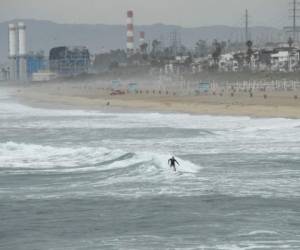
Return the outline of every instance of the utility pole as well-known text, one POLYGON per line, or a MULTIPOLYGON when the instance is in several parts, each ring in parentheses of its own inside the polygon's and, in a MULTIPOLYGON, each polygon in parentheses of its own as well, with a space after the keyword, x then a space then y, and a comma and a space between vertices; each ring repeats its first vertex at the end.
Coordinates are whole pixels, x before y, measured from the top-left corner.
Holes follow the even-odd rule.
POLYGON ((249 39, 249 16, 248 9, 246 9, 245 14, 245 41, 246 43, 249 39))
POLYGON ((295 36, 297 35, 296 32, 297 22, 296 24, 297 14, 296 16, 297 12, 297 0, 293 0, 292 5, 292 10, 293 26, 293 38, 295 42, 297 37, 295 36))

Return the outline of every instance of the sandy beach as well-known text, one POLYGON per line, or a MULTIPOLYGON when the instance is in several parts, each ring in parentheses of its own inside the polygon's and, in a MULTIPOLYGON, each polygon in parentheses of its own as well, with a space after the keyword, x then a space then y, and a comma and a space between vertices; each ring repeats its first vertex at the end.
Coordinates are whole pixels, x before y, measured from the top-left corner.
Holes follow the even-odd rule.
POLYGON ((300 91, 286 91, 254 92, 251 98, 248 92, 222 93, 212 93, 196 95, 177 95, 173 92, 163 93, 153 92, 152 90, 135 93, 129 93, 125 91, 125 94, 119 95, 111 95, 112 90, 104 88, 98 84, 62 83, 49 83, 47 84, 38 84, 25 86, 16 86, 11 89, 12 94, 21 102, 31 106, 47 108, 57 108, 94 109, 110 111, 124 109, 127 111, 137 110, 144 111, 167 112, 175 112, 197 114, 222 115, 229 116, 273 117, 296 118, 300 118, 300 91))

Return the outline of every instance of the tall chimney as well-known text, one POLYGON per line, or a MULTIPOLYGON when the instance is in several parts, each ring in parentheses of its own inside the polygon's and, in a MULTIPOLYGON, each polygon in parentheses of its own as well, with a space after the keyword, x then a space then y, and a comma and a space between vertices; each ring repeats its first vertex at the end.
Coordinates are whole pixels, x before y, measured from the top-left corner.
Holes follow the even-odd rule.
POLYGON ((145 43, 145 33, 146 32, 142 31, 140 33, 140 41, 139 41, 141 45, 145 43))
POLYGON ((17 39, 17 29, 15 24, 9 24, 9 51, 10 69, 10 80, 12 81, 16 81, 17 79, 17 39))
POLYGON ((127 12, 127 52, 128 54, 132 54, 134 51, 134 30, 133 15, 134 17, 133 10, 132 12, 131 10, 127 12))
POLYGON ((25 82, 28 80, 27 73, 27 62, 26 58, 27 54, 26 49, 26 27, 24 23, 23 22, 19 22, 18 24, 19 38, 19 77, 21 82, 25 82))

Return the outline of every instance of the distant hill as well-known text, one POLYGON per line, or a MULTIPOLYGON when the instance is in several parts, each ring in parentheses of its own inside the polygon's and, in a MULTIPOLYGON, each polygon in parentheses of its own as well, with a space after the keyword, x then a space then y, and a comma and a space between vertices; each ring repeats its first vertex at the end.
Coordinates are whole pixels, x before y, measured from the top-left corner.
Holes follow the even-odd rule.
MULTIPOLYGON (((29 50, 35 51, 44 50, 47 54, 51 48, 55 46, 68 45, 66 46, 77 45, 83 45, 88 47, 92 53, 100 52, 104 49, 107 50, 120 48, 124 50, 126 39, 126 28, 124 25, 84 24, 60 24, 48 21, 34 20, 23 20, 27 26, 27 46, 29 50)), ((177 26, 160 24, 152 24, 154 25, 136 26, 136 32, 141 31, 146 31, 146 40, 163 39, 167 45, 170 40, 170 33, 176 30, 181 36, 181 40, 184 45, 188 47, 193 47, 197 40, 201 39, 206 40, 211 40, 215 39, 222 40, 240 40, 243 35, 243 31, 241 28, 225 26, 213 26, 193 28, 185 28, 177 26)), ((264 27, 253 27, 251 31, 254 38, 262 40, 266 40, 282 36, 282 31, 276 28, 264 27)), ((8 45, 8 22, 0 23, 0 62, 6 61, 7 57, 8 45)))

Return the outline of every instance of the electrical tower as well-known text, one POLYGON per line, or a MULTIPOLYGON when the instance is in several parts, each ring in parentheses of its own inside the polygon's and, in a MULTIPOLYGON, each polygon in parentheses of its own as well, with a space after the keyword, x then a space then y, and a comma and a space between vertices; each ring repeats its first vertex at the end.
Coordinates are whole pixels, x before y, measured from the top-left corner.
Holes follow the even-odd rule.
POLYGON ((176 31, 178 30, 174 30, 174 31, 170 33, 170 42, 172 50, 173 56, 177 56, 177 55, 179 52, 181 45, 181 35, 176 31))
POLYGON ((285 26, 285 30, 289 33, 291 33, 291 36, 295 42, 299 42, 299 37, 300 27, 298 26, 297 25, 297 21, 299 17, 299 10, 300 12, 299 3, 300 5, 299 0, 290 0, 289 15, 290 13, 289 17, 292 18, 292 26, 286 27, 285 26))

